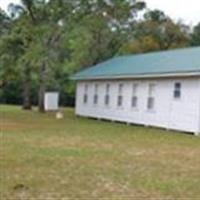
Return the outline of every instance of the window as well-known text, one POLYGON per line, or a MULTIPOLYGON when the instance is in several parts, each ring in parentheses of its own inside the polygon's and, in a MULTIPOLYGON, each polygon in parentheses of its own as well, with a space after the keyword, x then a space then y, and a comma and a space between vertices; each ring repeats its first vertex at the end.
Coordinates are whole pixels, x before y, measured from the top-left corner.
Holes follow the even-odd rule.
POLYGON ((138 88, 138 84, 133 84, 132 98, 132 103, 131 104, 133 108, 137 108, 138 101, 137 92, 138 88))
POLYGON ((118 107, 122 107, 123 101, 123 97, 122 96, 118 96, 118 104, 117 102, 118 106, 118 107))
POLYGON ((109 105, 110 97, 109 95, 110 91, 110 84, 107 84, 106 86, 105 99, 105 105, 108 106, 109 105))
POLYGON ((149 84, 148 96, 147 105, 147 109, 150 110, 154 110, 155 108, 155 96, 154 98, 155 94, 155 84, 149 84))
POLYGON ((149 84, 149 97, 150 97, 154 96, 155 90, 155 84, 149 84))
POLYGON ((117 105, 118 107, 122 107, 123 103, 123 94, 122 96, 123 92, 123 84, 119 84, 118 93, 117 105))
POLYGON ((178 82, 176 84, 175 82, 174 89, 174 98, 176 99, 180 99, 181 97, 181 84, 182 83, 178 82))
POLYGON ((148 110, 153 110, 154 108, 154 98, 153 97, 149 97, 148 100, 147 106, 148 110))
POLYGON ((88 85, 86 84, 84 88, 83 104, 84 103, 85 105, 88 101, 88 93, 87 95, 88 91, 88 85))
POLYGON ((95 84, 94 89, 94 94, 93 101, 94 105, 97 105, 98 103, 98 84, 95 84))

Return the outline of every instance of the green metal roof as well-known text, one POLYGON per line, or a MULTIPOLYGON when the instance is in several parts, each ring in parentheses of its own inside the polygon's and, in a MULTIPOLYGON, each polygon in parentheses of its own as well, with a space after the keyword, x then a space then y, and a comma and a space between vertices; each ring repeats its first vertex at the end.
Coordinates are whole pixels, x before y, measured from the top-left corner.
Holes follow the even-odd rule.
POLYGON ((78 80, 97 79, 104 78, 106 79, 120 77, 122 78, 140 76, 146 76, 144 75, 155 76, 161 75, 163 76, 171 74, 190 73, 200 73, 200 47, 195 47, 193 48, 189 48, 173 50, 157 52, 142 54, 123 56, 117 57, 114 58, 81 71, 75 74, 71 79, 78 80))

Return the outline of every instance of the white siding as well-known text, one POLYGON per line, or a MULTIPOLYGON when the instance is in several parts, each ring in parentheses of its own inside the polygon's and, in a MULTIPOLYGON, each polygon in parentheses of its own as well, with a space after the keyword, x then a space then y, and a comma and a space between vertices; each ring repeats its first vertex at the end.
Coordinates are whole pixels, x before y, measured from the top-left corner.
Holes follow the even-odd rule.
POLYGON ((45 93, 44 102, 44 106, 46 111, 54 111, 58 110, 58 106, 59 96, 57 92, 47 92, 45 93))
POLYGON ((106 119, 117 121, 121 121, 129 123, 142 124, 148 126, 154 126, 190 132, 200 132, 200 78, 184 78, 182 79, 179 78, 175 79, 133 80, 97 81, 77 82, 76 107, 76 115, 106 119), (155 99, 155 107, 152 111, 147 109, 147 102, 149 95, 149 84, 155 84, 155 90, 153 96, 155 99), (131 104, 133 91, 133 84, 138 83, 137 92, 138 104, 137 108, 132 108, 131 104), (123 107, 117 107, 117 101, 119 84, 123 82, 123 107), (173 95, 174 89, 174 85, 177 81, 181 83, 181 99, 174 99, 173 95), (104 101, 106 89, 106 84, 110 83, 110 102, 109 106, 106 106, 104 101), (98 83, 98 105, 93 105, 94 88, 96 83, 98 83), (83 100, 85 84, 88 84, 88 102, 84 104, 83 100))

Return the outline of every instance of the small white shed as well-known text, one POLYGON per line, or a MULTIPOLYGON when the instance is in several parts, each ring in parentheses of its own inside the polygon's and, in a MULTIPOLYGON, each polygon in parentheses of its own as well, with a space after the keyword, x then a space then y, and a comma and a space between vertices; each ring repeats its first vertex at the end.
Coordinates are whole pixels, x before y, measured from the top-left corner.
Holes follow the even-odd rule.
POLYGON ((58 92, 46 92, 45 94, 44 101, 44 105, 45 111, 57 111, 59 107, 59 96, 58 92))

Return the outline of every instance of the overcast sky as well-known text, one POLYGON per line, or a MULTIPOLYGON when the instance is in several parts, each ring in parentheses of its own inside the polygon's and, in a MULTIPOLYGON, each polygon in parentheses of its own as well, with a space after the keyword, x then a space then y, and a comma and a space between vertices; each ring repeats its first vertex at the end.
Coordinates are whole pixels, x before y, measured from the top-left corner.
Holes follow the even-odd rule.
MULTIPOLYGON (((148 7, 152 9, 156 9, 155 8, 163 10, 165 13, 171 17, 176 20, 181 20, 190 25, 196 25, 199 21, 200 23, 200 0, 191 0, 187 1, 181 0, 143 0, 146 1, 148 7)), ((6 10, 8 4, 12 2, 16 3, 21 1, 19 0, 0 0, 0 7, 6 10)))

